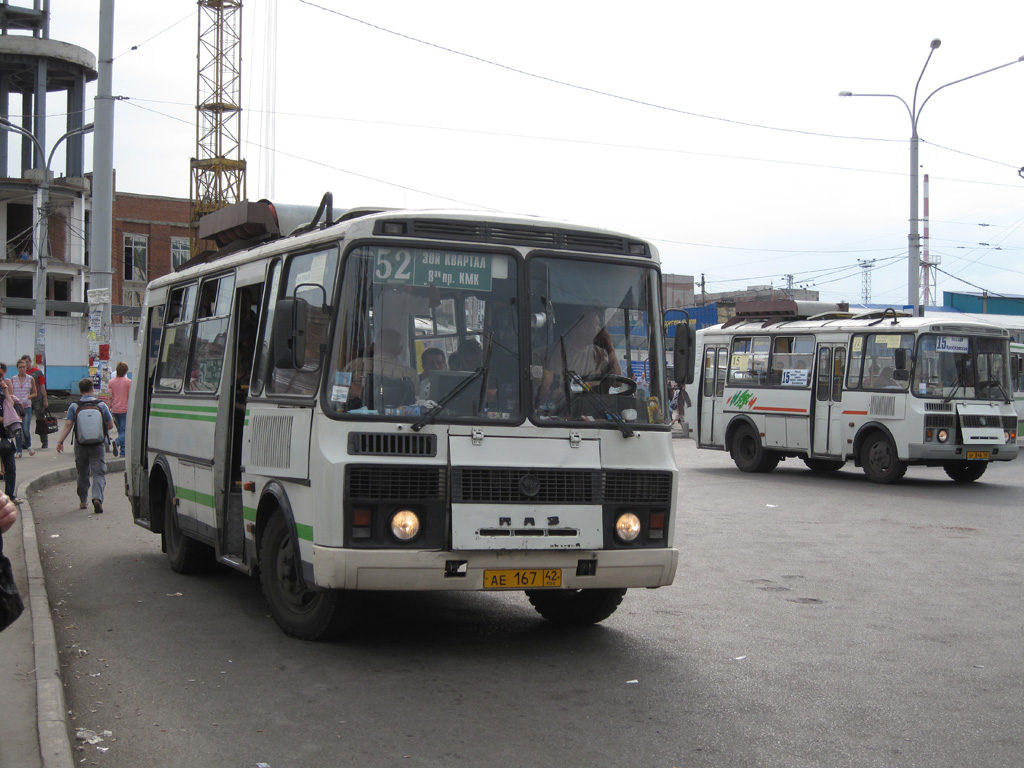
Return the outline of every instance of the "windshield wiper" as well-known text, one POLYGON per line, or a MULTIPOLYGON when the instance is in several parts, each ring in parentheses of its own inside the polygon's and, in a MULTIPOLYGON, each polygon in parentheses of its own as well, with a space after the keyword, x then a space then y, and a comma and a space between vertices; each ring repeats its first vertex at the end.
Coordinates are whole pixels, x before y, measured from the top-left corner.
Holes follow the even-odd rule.
POLYGON ((460 383, 454 387, 432 407, 417 421, 410 426, 415 431, 420 431, 427 423, 432 423, 437 414, 441 411, 487 371, 486 367, 482 366, 478 368, 460 383))
POLYGON ((957 379, 951 392, 943 401, 945 403, 949 403, 954 397, 957 391, 962 387, 964 387, 966 395, 966 378, 964 372, 958 371, 957 379))

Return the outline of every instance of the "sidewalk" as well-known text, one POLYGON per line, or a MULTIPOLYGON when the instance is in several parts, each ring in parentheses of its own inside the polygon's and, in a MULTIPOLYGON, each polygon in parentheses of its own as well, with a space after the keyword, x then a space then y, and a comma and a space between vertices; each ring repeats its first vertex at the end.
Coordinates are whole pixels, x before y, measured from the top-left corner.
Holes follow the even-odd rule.
MULTIPOLYGON (((31 502, 33 493, 39 489, 76 480, 73 449, 59 455, 51 436, 50 449, 37 451, 34 457, 25 456, 17 462, 17 494, 23 499, 18 522, 4 537, 4 554, 10 559, 26 608, 22 616, 0 635, 0 688, 4 702, 3 715, 0 719, 0 766, 15 768, 73 768, 75 764, 67 720, 63 686, 52 618, 40 557, 31 502)), ((108 490, 120 489, 124 462, 108 454, 108 490)))

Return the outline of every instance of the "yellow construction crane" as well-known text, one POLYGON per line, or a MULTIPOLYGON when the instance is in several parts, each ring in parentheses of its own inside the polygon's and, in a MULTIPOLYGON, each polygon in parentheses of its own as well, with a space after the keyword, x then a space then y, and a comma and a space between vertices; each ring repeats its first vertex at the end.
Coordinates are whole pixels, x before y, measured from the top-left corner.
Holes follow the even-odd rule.
POLYGON ((246 199, 246 162, 241 156, 241 32, 242 0, 198 0, 197 107, 196 127, 197 139, 196 155, 191 159, 190 199, 191 203, 191 253, 197 255, 198 220, 205 214, 246 199))

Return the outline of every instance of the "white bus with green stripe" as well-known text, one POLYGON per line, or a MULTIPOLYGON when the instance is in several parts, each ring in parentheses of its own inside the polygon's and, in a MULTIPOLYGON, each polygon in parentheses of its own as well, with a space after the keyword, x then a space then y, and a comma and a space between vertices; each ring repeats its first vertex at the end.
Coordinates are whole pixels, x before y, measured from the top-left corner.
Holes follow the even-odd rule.
POLYGON ((674 353, 676 371, 693 370, 691 337, 681 333, 668 353, 662 332, 660 269, 654 246, 633 236, 520 216, 443 211, 350 210, 337 215, 327 195, 317 211, 295 230, 269 202, 238 204, 203 218, 199 235, 218 245, 147 288, 142 315, 142 343, 130 408, 127 489, 136 523, 160 535, 173 570, 190 574, 216 561, 259 577, 271 614, 285 632, 307 640, 336 636, 359 623, 353 592, 383 590, 523 591, 541 616, 555 624, 582 625, 604 620, 617 608, 627 589, 665 587, 674 579, 677 482, 667 404, 666 355, 674 353), (580 334, 591 371, 566 349, 580 334), (427 354, 451 364, 423 366, 427 354))

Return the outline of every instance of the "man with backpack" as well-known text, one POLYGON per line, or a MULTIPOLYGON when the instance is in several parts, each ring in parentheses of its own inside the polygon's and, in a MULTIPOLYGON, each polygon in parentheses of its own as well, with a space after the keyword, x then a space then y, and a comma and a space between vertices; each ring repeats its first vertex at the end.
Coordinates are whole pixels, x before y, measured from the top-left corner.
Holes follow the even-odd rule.
POLYGON ((89 378, 84 378, 78 383, 81 397, 78 403, 73 403, 69 406, 65 423, 57 444, 58 453, 63 452, 63 445, 69 434, 74 430, 75 463, 78 474, 77 488, 80 501, 80 509, 86 509, 91 479, 92 491, 92 501, 94 512, 98 514, 103 512, 102 504, 105 486, 107 432, 115 426, 112 417, 106 404, 99 401, 93 394, 93 381, 89 378))

